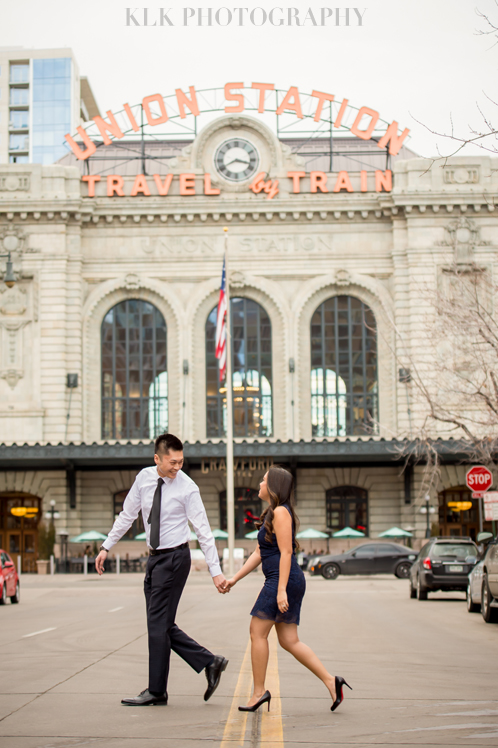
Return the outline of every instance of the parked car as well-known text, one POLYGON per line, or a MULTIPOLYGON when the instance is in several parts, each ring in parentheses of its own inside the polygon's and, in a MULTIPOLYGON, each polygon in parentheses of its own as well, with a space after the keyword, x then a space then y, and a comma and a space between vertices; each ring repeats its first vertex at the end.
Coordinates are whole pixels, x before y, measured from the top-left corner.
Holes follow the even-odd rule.
POLYGON ((480 611, 481 607, 482 585, 483 559, 481 559, 474 567, 469 574, 468 579, 468 583, 466 593, 467 610, 471 613, 480 611))
POLYGON ((10 597, 11 603, 19 603, 20 599, 20 584, 18 575, 14 564, 8 553, 0 548, 0 604, 5 604, 7 601, 7 597, 10 597))
POLYGON ((494 539, 487 547, 483 560, 482 580, 481 591, 481 613, 483 618, 486 623, 494 623, 498 622, 498 539, 494 539))
POLYGON ((467 590, 469 574, 473 569, 478 560, 478 548, 470 537, 435 537, 430 539, 425 543, 413 564, 410 570, 410 597, 422 600, 427 600, 428 592, 441 591, 467 590))
POLYGON ((309 568, 310 574, 315 575, 321 574, 325 579, 335 579, 341 574, 350 575, 392 573, 401 578, 408 578, 411 566, 416 554, 409 548, 393 543, 365 543, 340 554, 325 555, 315 559, 309 568))

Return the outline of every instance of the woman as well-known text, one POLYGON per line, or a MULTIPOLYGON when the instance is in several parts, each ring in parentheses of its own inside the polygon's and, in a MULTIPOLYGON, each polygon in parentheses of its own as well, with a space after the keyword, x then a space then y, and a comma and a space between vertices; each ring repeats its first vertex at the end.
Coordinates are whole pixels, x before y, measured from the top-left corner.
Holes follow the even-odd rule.
POLYGON ((246 707, 239 707, 239 711, 255 711, 265 702, 270 709, 271 693, 265 689, 265 679, 269 655, 268 635, 274 624, 280 645, 322 680, 332 697, 332 712, 338 707, 343 699, 343 685, 348 685, 342 677, 330 675, 313 651, 299 640, 297 630, 300 619, 300 609, 306 586, 304 575, 298 564, 294 554, 296 547, 295 537, 298 521, 292 503, 293 478, 290 472, 280 466, 272 466, 265 475, 260 485, 259 497, 269 505, 262 515, 258 535, 258 547, 235 576, 227 582, 228 590, 261 563, 265 579, 265 584, 251 612, 252 618, 250 627, 253 680, 253 694, 246 707))

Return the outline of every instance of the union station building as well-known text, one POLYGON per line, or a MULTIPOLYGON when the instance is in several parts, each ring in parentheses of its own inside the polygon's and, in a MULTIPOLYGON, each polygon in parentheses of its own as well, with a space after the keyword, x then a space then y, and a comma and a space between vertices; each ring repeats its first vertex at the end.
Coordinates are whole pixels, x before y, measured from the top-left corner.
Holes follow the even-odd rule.
MULTIPOLYGON (((185 441, 185 470, 198 484, 213 528, 226 528, 225 408, 228 383, 219 381, 215 347, 216 314, 225 247, 224 227, 228 227, 232 316, 236 535, 241 546, 261 508, 257 487, 268 465, 281 462, 294 471, 300 526, 332 533, 348 525, 373 538, 395 524, 423 539, 426 525, 420 488, 421 466, 405 464, 402 448, 421 412, 410 408, 410 382, 400 374, 397 328, 413 362, 424 356, 423 287, 437 284, 443 268, 463 251, 485 266, 495 267, 498 247, 498 169, 490 157, 456 157, 434 163, 413 153, 407 133, 366 107, 359 110, 323 97, 289 92, 271 105, 274 89, 235 89, 242 84, 226 84, 222 106, 197 92, 145 98, 141 104, 93 121, 69 138, 68 152, 56 165, 0 164, 0 254, 11 254, 16 282, 11 288, 0 282, 0 547, 23 557, 24 570, 31 570, 36 557, 38 520, 55 506, 57 530, 72 536, 89 529, 107 534, 138 471, 153 462, 153 438, 167 429, 185 441), (34 519, 13 516, 15 505, 39 508, 34 519)), ((448 496, 468 498, 461 455, 443 438, 439 443, 442 460, 441 482, 431 499, 441 534, 477 534, 478 508, 457 514, 447 510, 448 496)), ((130 531, 127 553, 142 544, 131 539, 143 530, 139 520, 130 531)))

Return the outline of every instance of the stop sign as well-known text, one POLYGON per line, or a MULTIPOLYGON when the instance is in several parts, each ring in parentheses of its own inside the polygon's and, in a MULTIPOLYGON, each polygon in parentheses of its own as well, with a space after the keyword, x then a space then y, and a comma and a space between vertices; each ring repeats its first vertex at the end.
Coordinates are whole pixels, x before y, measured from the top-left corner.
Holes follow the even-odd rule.
POLYGON ((467 471, 466 478, 466 483, 469 489, 476 492, 485 492, 490 488, 493 482, 493 476, 489 469, 483 466, 475 466, 467 471))

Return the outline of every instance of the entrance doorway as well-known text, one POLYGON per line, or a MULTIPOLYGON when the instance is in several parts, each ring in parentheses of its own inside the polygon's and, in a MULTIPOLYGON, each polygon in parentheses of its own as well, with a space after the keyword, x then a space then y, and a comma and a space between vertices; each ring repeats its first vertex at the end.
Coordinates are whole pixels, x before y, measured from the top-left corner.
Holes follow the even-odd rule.
MULTIPOLYGON (((445 536, 470 536, 475 542, 479 529, 479 499, 472 499, 471 491, 465 486, 456 486, 445 490, 439 493, 439 534, 445 536), (455 502, 472 502, 472 507, 466 511, 453 511, 448 504, 455 502)), ((483 530, 492 532, 492 523, 484 521, 483 516, 483 530)))
POLYGON ((41 518, 41 499, 29 494, 18 492, 0 493, 0 547, 10 554, 15 564, 19 555, 21 559, 21 566, 22 572, 36 572, 36 564, 38 548, 38 525, 41 518), (19 508, 28 508, 32 510, 27 516, 21 516, 15 510, 19 508))

